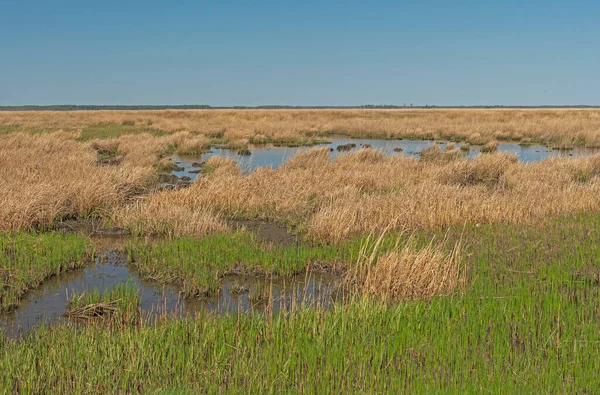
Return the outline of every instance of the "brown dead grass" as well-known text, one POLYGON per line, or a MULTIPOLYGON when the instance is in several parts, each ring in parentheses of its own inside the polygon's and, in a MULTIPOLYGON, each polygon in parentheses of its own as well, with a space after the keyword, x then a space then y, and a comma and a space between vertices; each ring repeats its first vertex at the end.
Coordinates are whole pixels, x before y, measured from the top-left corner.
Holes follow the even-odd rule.
POLYGON ((377 150, 361 149, 329 160, 327 149, 319 148, 301 153, 277 170, 261 168, 248 175, 243 174, 232 159, 212 156, 203 167, 205 173, 188 189, 148 194, 156 169, 164 158, 166 150, 179 147, 204 148, 209 137, 188 132, 177 132, 158 137, 146 133, 124 135, 116 139, 78 142, 76 133, 0 135, 0 231, 45 227, 62 218, 94 216, 112 220, 114 225, 124 226, 139 234, 197 235, 226 229, 223 220, 232 217, 257 218, 296 225, 311 239, 319 242, 336 243, 358 234, 382 231, 387 228, 418 230, 460 225, 465 222, 486 223, 535 223, 549 217, 600 210, 600 156, 569 159, 551 159, 537 163, 525 164, 504 153, 483 154, 468 162, 455 146, 434 152, 429 160, 395 156, 387 157, 377 150), (108 164, 98 161, 102 154, 119 156, 119 160, 108 164))
POLYGON ((497 151, 499 144, 497 141, 493 140, 485 143, 481 148, 481 153, 492 153, 497 151))
POLYGON ((336 134, 389 138, 456 139, 476 144, 484 144, 492 140, 507 141, 538 141, 558 147, 572 147, 576 145, 600 146, 600 110, 594 109, 409 109, 384 110, 376 109, 354 109, 342 110, 324 109, 320 110, 192 110, 138 111, 0 112, 0 125, 21 127, 27 129, 63 129, 76 130, 88 125, 134 125, 167 132, 187 131, 202 134, 211 138, 225 138, 229 140, 282 143, 309 138, 319 135, 336 134))
POLYGON ((129 163, 117 167, 97 165, 98 155, 91 144, 83 144, 73 141, 72 136, 61 134, 53 134, 32 136, 28 134, 15 134, 0 137, 0 226, 0 230, 4 231, 48 226, 56 219, 74 216, 106 215, 130 197, 142 191, 153 174, 153 169, 129 163))
POLYGON ((422 248, 418 248, 412 236, 401 248, 399 240, 394 248, 384 253, 380 253, 379 248, 385 232, 379 238, 373 242, 371 236, 361 249, 358 261, 355 266, 347 275, 346 281, 351 288, 366 296, 380 298, 386 300, 411 299, 429 299, 436 296, 452 294, 465 285, 465 271, 461 261, 461 245, 459 241, 449 252, 445 242, 435 243, 433 239, 429 244, 422 248))
POLYGON ((444 163, 451 162, 459 158, 462 154, 460 150, 456 149, 453 144, 447 146, 446 149, 442 150, 439 145, 435 144, 424 149, 420 152, 419 156, 421 160, 427 162, 431 162, 444 163))
POLYGON ((498 185, 504 173, 513 165, 517 162, 517 156, 505 153, 499 153, 494 155, 479 155, 470 161, 463 160, 454 162, 452 166, 447 166, 444 171, 440 171, 439 176, 440 181, 446 183, 464 186, 473 186, 479 184, 490 186, 498 185))
POLYGON ((199 236, 216 232, 223 232, 227 230, 227 223, 209 210, 203 209, 194 209, 186 205, 181 205, 158 198, 154 198, 145 204, 141 204, 137 203, 119 210, 115 218, 119 225, 128 229, 135 235, 157 235, 180 236, 192 235, 199 236))
MULTIPOLYGON (((58 132, 45 134, 14 133, 0 136, 0 231, 46 228, 61 219, 87 217, 110 218, 115 209, 126 206, 129 211, 129 201, 136 196, 148 192, 154 178, 155 170, 165 150, 171 148, 192 151, 205 148, 209 140, 206 136, 180 132, 160 137, 154 137, 147 133, 123 135, 118 138, 85 142, 78 142, 79 133, 58 132)), ((144 210, 137 210, 137 221, 123 221, 135 229, 142 221, 146 230, 158 229, 163 234, 166 222, 172 227, 171 232, 198 234, 204 229, 214 230, 223 228, 218 219, 197 213, 189 213, 173 207, 169 220, 160 217, 155 209, 152 218, 146 218, 144 210)))
MULTIPOLYGON (((222 164, 184 190, 166 191, 148 198, 139 204, 167 211, 183 207, 191 212, 208 210, 215 215, 227 217, 249 217, 295 224, 307 233, 308 237, 320 242, 335 243, 357 234, 382 231, 388 227, 396 229, 427 229, 459 225, 466 221, 480 223, 533 223, 551 216, 580 213, 600 209, 600 157, 573 159, 552 159, 537 163, 527 164, 517 162, 514 157, 503 153, 483 154, 471 162, 461 157, 450 161, 430 162, 400 156, 386 157, 374 150, 359 150, 339 157, 333 161, 327 160, 323 149, 316 149, 299 155, 279 169, 261 168, 248 175, 241 174, 235 163, 225 158, 211 160, 222 164)), ((169 217, 164 212, 158 217, 169 217)))
POLYGON ((169 147, 192 149, 206 146, 208 139, 204 136, 182 132, 160 137, 154 137, 147 133, 124 135, 116 139, 94 140, 84 143, 75 141, 79 133, 59 132, 33 135, 24 133, 0 135, 0 231, 47 227, 57 220, 65 218, 94 216, 107 219, 116 207, 122 206, 133 197, 147 191, 155 174, 155 168, 164 150, 169 147), (113 162, 102 160, 106 155, 117 160, 113 162))

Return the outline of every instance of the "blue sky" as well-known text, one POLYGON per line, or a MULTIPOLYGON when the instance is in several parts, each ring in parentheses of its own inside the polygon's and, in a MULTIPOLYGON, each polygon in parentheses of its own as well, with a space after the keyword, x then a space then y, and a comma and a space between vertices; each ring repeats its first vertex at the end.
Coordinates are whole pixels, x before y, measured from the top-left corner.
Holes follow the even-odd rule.
POLYGON ((226 106, 275 104, 306 105, 406 104, 478 105, 600 104, 600 1, 514 1, 434 0, 414 1, 212 1, 166 1, 108 0, 100 2, 0 0, 0 105, 44 104, 205 104, 226 106))

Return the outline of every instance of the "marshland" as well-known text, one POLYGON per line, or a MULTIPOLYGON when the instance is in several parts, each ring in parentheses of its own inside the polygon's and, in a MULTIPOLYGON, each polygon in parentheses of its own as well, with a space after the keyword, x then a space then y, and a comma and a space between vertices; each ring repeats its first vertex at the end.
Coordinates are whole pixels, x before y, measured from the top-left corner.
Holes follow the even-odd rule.
POLYGON ((597 387, 600 349, 600 109, 405 109, 282 110, 184 110, 144 111, 0 112, 0 387, 3 392, 243 392, 574 392, 597 387))

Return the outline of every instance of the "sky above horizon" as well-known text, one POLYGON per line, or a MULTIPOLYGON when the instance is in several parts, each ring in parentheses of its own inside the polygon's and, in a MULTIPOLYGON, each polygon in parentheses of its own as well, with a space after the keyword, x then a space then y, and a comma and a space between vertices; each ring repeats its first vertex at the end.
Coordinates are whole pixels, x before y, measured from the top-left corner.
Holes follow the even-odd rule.
POLYGON ((436 0, 414 1, 256 1, 252 2, 230 1, 107 1, 101 2, 0 0, 0 105, 101 104, 207 104, 216 106, 257 105, 358 105, 367 104, 432 105, 600 105, 600 23, 600 2, 539 0, 517 1, 436 0))

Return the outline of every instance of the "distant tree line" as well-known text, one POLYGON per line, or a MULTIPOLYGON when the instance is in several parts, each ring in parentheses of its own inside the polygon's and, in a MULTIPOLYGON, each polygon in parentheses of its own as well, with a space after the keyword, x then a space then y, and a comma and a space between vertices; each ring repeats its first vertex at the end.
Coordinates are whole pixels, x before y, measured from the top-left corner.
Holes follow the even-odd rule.
POLYGON ((101 110, 154 110, 177 109, 185 110, 186 109, 208 109, 212 107, 205 105, 49 105, 45 106, 33 105, 23 105, 21 106, 0 106, 0 111, 78 111, 101 110))
POLYGON ((205 105, 48 105, 44 106, 34 105, 10 106, 0 106, 0 111, 84 111, 107 110, 191 110, 214 109, 401 109, 405 108, 420 109, 490 109, 494 108, 507 109, 550 108, 600 108, 600 106, 590 105, 551 105, 529 106, 486 105, 460 106, 417 105, 410 104, 398 105, 385 105, 365 104, 367 105, 349 106, 300 106, 278 105, 246 106, 240 106, 224 107, 205 105))

